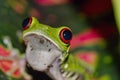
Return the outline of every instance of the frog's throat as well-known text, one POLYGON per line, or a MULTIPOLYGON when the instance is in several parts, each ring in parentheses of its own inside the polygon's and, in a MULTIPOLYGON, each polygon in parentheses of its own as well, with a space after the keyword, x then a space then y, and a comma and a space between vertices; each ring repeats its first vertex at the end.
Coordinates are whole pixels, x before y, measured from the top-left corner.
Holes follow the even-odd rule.
POLYGON ((54 44, 49 40, 46 38, 42 36, 33 34, 31 34, 24 37, 24 38, 26 46, 27 46, 26 51, 26 59, 28 63, 33 69, 40 71, 45 71, 52 67, 53 65, 54 67, 53 63, 56 63, 59 65, 58 62, 54 62, 57 60, 55 59, 61 59, 62 57, 62 51, 54 44))

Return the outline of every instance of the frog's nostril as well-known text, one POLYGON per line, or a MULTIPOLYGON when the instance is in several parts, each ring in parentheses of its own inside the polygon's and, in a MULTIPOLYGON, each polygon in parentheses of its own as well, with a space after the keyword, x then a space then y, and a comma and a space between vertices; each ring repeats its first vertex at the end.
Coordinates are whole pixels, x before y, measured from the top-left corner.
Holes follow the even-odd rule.
POLYGON ((24 19, 22 23, 23 30, 27 30, 25 29, 29 28, 30 25, 32 21, 32 19, 33 18, 29 17, 25 19, 24 19))

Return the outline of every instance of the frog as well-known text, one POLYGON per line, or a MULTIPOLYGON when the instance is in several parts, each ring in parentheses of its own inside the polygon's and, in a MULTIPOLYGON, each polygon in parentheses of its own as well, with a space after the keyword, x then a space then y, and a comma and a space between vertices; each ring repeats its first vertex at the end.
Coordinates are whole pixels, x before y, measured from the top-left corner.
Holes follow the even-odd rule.
POLYGON ((65 26, 56 27, 52 27, 48 25, 40 23, 38 19, 32 16, 31 17, 27 17, 27 18, 23 20, 22 26, 23 30, 23 40, 26 46, 25 53, 27 63, 35 70, 42 72, 44 72, 54 80, 92 80, 92 74, 91 76, 92 69, 89 69, 84 66, 83 62, 82 62, 72 55, 73 54, 69 52, 70 47, 70 43, 72 39, 73 33, 71 29, 69 27, 65 26))

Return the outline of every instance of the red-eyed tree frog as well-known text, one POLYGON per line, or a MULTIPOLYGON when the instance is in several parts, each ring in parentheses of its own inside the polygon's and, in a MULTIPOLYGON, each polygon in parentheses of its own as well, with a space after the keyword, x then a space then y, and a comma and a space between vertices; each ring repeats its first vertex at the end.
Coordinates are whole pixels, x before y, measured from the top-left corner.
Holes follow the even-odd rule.
POLYGON ((38 71, 42 71, 49 75, 53 80, 92 80, 92 75, 91 75, 89 70, 86 69, 78 59, 71 54, 69 53, 70 43, 70 42, 72 38, 72 33, 71 29, 65 26, 57 27, 59 28, 54 28, 50 26, 43 24, 42 24, 34 17, 29 17, 24 20, 22 24, 23 28, 23 39, 26 45, 26 59, 29 65, 34 69, 38 71))

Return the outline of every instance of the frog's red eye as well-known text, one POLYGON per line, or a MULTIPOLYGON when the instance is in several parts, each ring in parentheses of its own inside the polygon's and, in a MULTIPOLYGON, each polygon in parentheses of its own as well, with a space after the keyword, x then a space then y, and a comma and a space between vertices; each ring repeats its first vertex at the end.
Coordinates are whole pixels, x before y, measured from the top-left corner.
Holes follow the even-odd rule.
POLYGON ((25 21, 24 19, 22 24, 23 30, 27 30, 25 29, 29 28, 30 25, 32 21, 32 18, 30 17, 28 18, 25 19, 25 21))
POLYGON ((61 30, 60 34, 60 38, 63 42, 68 44, 68 42, 69 44, 72 38, 72 34, 71 30, 67 29, 69 28, 65 28, 61 30))

